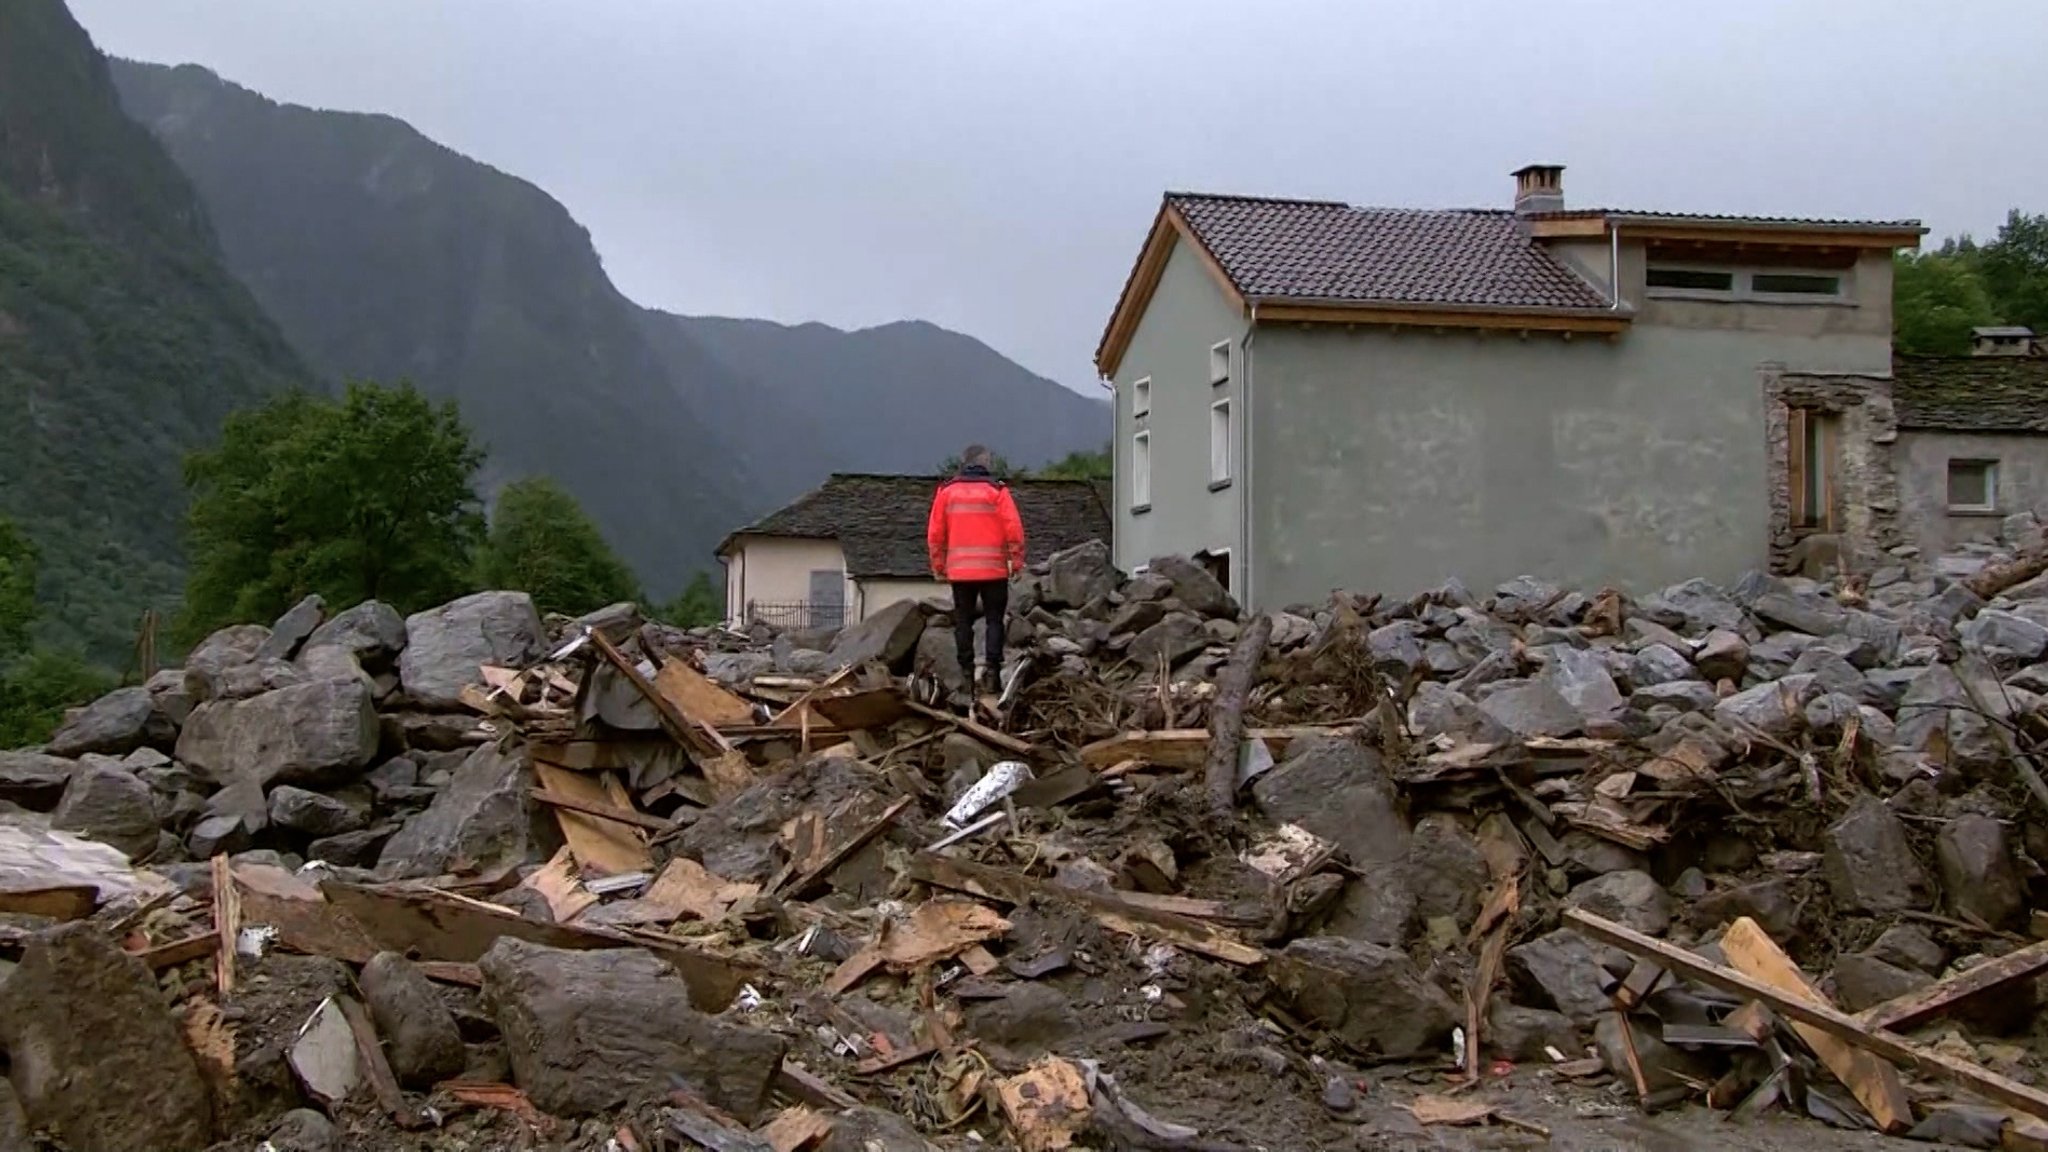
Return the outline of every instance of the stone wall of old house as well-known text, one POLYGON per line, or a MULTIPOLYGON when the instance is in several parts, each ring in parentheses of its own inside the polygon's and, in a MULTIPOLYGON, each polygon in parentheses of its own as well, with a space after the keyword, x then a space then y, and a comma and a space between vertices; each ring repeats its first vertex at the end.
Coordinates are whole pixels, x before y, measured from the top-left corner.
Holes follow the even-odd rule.
POLYGON ((1889 378, 1875 375, 1794 373, 1768 368, 1763 375, 1770 510, 1770 556, 1773 572, 1788 572, 1798 566, 1795 552, 1802 538, 1816 534, 1814 529, 1797 529, 1792 525, 1789 408, 1798 407, 1822 411, 1837 418, 1836 457, 1831 493, 1833 533, 1850 570, 1868 570, 1886 550, 1907 542, 1900 526, 1900 495, 1893 449, 1899 437, 1889 378))

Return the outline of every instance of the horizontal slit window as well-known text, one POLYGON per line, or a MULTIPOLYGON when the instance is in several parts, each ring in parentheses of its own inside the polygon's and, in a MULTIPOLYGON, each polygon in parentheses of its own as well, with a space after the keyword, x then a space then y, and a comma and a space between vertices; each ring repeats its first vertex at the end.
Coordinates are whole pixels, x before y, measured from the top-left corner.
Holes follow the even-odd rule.
POLYGON ((1652 267, 1647 270, 1646 282, 1648 287, 1685 290, 1731 292, 1734 286, 1733 272, 1699 269, 1660 267, 1652 267))
POLYGON ((1751 290, 1758 293, 1835 296, 1840 293, 1841 281, 1839 276, 1801 273, 1771 273, 1757 272, 1751 276, 1751 290))

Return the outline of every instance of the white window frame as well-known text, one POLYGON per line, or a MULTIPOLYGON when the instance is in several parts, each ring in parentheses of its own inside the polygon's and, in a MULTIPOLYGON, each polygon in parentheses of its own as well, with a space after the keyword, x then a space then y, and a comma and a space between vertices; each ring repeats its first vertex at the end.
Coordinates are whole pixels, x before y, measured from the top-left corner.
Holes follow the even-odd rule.
POLYGON ((1212 345, 1209 351, 1209 364, 1210 382, 1212 386, 1220 385, 1228 382, 1231 377, 1231 343, 1227 340, 1212 345))
POLYGON ((1231 398, 1225 397, 1210 404, 1210 459, 1209 470, 1211 491, 1230 486, 1234 479, 1234 416, 1231 398))
POLYGON ((1146 376, 1134 381, 1132 387, 1132 414, 1134 418, 1147 416, 1151 408, 1152 377, 1146 376))
POLYGON ((1851 270, 1798 267, 1760 267, 1737 264, 1712 264, 1661 260, 1650 263, 1645 269, 1645 292, 1651 298, 1816 305, 1849 303, 1851 296, 1851 270), (1836 289, 1833 293, 1776 292, 1756 289, 1754 282, 1757 275, 1793 275, 1831 278, 1835 281, 1836 289), (1711 273, 1730 277, 1730 286, 1726 289, 1690 288, 1653 286, 1647 283, 1649 273, 1656 270, 1711 273))
POLYGON ((1227 591, 1234 595, 1238 592, 1235 586, 1236 582, 1228 577, 1234 573, 1234 548, 1226 546, 1209 548, 1203 550, 1208 556, 1222 559, 1227 577, 1223 582, 1227 591))
POLYGON ((1133 513, 1147 511, 1151 504, 1151 448, 1149 431, 1140 431, 1133 434, 1132 439, 1130 499, 1133 513))
POLYGON ((1955 513, 1978 514, 1995 514, 1998 509, 1998 460, 1964 457, 1948 459, 1944 474, 1944 495, 1948 511, 1955 513), (1981 469, 1983 476, 1986 502, 1981 504, 1958 503, 1954 501, 1952 491, 1952 474, 1958 465, 1981 469))

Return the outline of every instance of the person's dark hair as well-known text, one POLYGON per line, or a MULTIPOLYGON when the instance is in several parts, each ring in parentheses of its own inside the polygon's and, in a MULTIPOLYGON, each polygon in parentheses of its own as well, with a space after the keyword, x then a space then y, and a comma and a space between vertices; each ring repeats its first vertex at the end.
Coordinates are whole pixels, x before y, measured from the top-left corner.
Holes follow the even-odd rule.
POLYGON ((991 452, 986 446, 979 444, 972 444, 963 451, 961 457, 963 465, 988 467, 991 462, 991 452))

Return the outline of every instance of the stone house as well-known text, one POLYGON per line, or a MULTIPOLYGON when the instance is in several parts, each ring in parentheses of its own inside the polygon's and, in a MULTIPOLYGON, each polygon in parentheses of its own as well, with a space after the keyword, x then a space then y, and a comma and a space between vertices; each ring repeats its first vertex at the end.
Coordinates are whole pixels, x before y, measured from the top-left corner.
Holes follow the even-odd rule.
POLYGON ((1532 571, 1576 586, 1658 587, 1699 575, 1730 582, 1792 544, 1777 524, 1792 476, 1782 465, 1784 416, 1771 417, 1765 389, 1789 373, 1884 375, 1891 362, 1892 255, 1925 233, 1919 223, 1736 217, 1567 208, 1559 166, 1518 170, 1512 209, 1366 209, 1335 202, 1171 193, 1165 197, 1097 348, 1097 369, 1115 391, 1114 554, 1130 570, 1155 554, 1208 554, 1234 594, 1256 609, 1318 599, 1339 586, 1408 594, 1455 576, 1480 587, 1532 571))
POLYGON ((2013 514, 2048 510, 2048 358, 1995 355, 1940 357, 1899 355, 1888 374, 1770 373, 1765 386, 1771 400, 1772 484, 1786 498, 1773 504, 1773 534, 1789 567, 1803 538, 1824 537, 1828 556, 1845 553, 1869 561, 1881 552, 1908 545, 1929 559, 2000 540, 2003 521, 2013 514))
MULTIPOLYGON (((931 500, 942 477, 844 473, 831 475, 823 485, 723 539, 716 553, 725 569, 726 620, 737 627, 760 620, 788 627, 833 627, 859 622, 892 603, 916 599, 951 600, 948 588, 930 577, 925 531, 931 500)), ((1009 483, 1025 529, 1028 561, 1036 563, 1067 547, 1109 537, 1111 528, 1103 486, 1088 480, 1017 480, 1009 483)))

